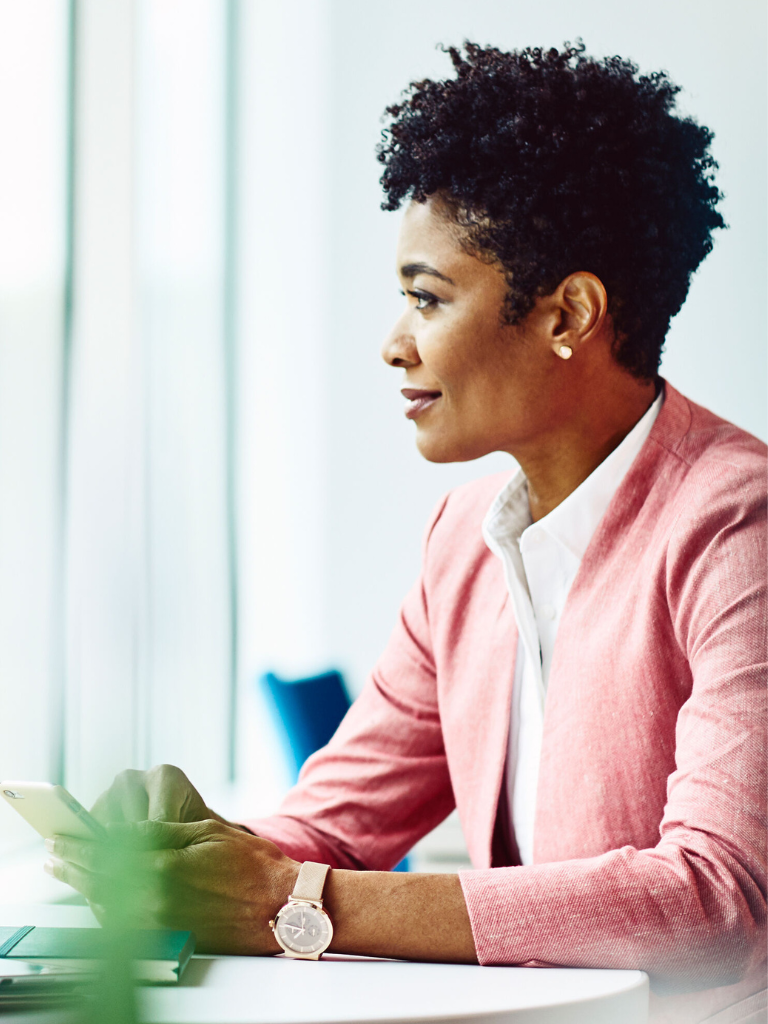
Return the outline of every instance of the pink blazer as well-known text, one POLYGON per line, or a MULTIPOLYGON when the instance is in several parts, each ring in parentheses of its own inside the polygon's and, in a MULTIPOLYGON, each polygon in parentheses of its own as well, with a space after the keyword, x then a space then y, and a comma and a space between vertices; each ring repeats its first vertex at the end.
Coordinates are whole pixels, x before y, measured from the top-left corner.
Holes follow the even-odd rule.
POLYGON ((310 759, 275 817, 246 823, 297 860, 311 859, 351 868, 388 869, 456 806, 474 866, 461 877, 480 963, 643 969, 651 974, 657 990, 689 990, 693 994, 655 997, 654 1020, 695 1021, 731 1005, 722 1021, 747 1021, 764 985, 766 897, 766 447, 760 441, 689 401, 667 384, 665 403, 649 437, 611 503, 586 552, 561 619, 547 692, 535 828, 534 865, 492 866, 493 839, 499 808, 513 685, 516 626, 501 566, 482 541, 481 522, 505 476, 488 477, 453 491, 439 504, 427 528, 421 577, 407 596, 391 639, 364 689, 329 745, 310 759))

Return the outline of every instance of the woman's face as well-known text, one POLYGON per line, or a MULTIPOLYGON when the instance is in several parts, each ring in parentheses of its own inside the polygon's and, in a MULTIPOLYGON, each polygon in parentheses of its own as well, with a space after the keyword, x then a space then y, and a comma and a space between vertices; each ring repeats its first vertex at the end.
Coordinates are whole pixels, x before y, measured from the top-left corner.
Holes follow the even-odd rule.
POLYGON ((389 365, 403 369, 402 392, 406 400, 405 414, 416 423, 418 448, 423 456, 433 462, 467 461, 498 450, 514 453, 535 439, 541 440, 555 424, 561 379, 554 365, 559 362, 544 331, 536 330, 540 317, 536 308, 519 324, 511 326, 502 323, 502 307, 506 291, 506 281, 500 269, 466 253, 458 241, 457 231, 439 198, 412 204, 405 213, 398 243, 397 270, 406 298, 406 307, 383 346, 382 356, 389 365))

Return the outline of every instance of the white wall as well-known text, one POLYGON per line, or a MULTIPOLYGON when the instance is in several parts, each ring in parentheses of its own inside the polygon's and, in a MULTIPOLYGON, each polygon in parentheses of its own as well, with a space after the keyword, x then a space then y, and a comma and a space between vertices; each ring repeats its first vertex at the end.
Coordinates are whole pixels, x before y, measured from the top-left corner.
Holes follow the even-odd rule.
MULTIPOLYGON (((311 425, 293 444, 323 460, 324 507, 311 587, 315 598, 313 658, 343 666, 356 690, 387 639, 402 596, 418 570, 421 531, 438 495, 461 481, 511 464, 507 456, 495 455, 474 464, 438 466, 428 464, 414 451, 413 426, 402 416, 397 374, 381 362, 378 349, 402 302, 394 273, 394 248, 399 215, 380 211, 379 167, 374 158, 382 111, 413 78, 449 75, 450 61, 435 45, 469 39, 506 48, 557 44, 582 36, 590 53, 630 56, 645 70, 666 69, 683 88, 682 108, 713 129, 729 230, 718 235, 715 250, 695 279, 687 304, 672 326, 662 372, 685 393, 764 438, 766 434, 765 199, 765 12, 762 0, 740 0, 727 8, 710 0, 652 0, 642 5, 618 5, 610 0, 523 2, 425 0, 417 5, 401 0, 376 5, 352 0, 330 0, 326 3, 285 5, 293 47, 262 35, 266 59, 280 63, 283 84, 290 81, 294 100, 278 90, 284 118, 309 106, 324 125, 304 143, 291 142, 293 158, 301 162, 291 180, 299 204, 308 190, 326 205, 305 222, 310 230, 328 214, 320 271, 329 288, 323 304, 314 309, 314 338, 322 353, 311 395, 325 439, 319 451, 311 425), (298 9, 310 10, 323 23, 323 34, 313 36, 311 67, 307 67, 298 9), (318 71, 316 54, 327 46, 324 71, 318 71)), ((272 254, 294 259, 289 278, 298 308, 285 308, 280 343, 290 344, 292 316, 301 324, 302 295, 316 283, 317 236, 310 236, 307 249, 295 228, 265 240, 272 254)), ((311 666, 280 642, 259 650, 265 660, 298 672, 311 666)), ((316 494, 308 494, 303 513, 314 531, 316 494)))

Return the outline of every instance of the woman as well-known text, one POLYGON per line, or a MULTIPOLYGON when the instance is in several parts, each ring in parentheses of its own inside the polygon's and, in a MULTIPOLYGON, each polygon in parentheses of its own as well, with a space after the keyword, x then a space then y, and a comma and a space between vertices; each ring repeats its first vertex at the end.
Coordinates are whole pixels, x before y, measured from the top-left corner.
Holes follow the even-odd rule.
MULTIPOLYGON (((333 741, 309 761, 277 816, 233 827, 214 814, 178 769, 123 773, 95 809, 115 826, 124 845, 134 844, 163 886, 164 900, 146 911, 156 922, 193 928, 208 950, 263 954, 280 952, 271 923, 291 895, 321 897, 334 924, 332 951, 432 960, 645 969, 658 985, 691 990, 657 1006, 657 1019, 698 1020, 736 1003, 729 1020, 749 1020, 763 1002, 765 894, 765 445, 682 397, 657 376, 662 343, 721 219, 708 130, 674 114, 675 88, 663 74, 641 77, 627 61, 588 59, 580 47, 506 54, 468 44, 465 55, 450 49, 457 78, 417 83, 391 116, 379 154, 389 210, 410 198, 398 244, 397 268, 407 304, 382 353, 402 374, 402 390, 421 453, 431 461, 464 461, 501 449, 515 456, 521 472, 477 481, 446 496, 427 528, 422 576, 406 599, 391 642, 333 741), (457 805, 475 869, 456 875, 407 875, 387 870, 457 805), (332 866, 311 884, 296 880, 305 861, 332 866)), ((108 890, 100 852, 70 840, 56 840, 52 870, 99 904, 108 890)))

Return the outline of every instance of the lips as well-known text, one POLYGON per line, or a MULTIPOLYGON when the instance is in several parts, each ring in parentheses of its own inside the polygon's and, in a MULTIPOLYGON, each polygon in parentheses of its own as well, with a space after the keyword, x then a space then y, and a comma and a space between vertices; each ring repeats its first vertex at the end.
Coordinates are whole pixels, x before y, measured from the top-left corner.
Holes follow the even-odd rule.
POLYGON ((432 391, 407 388, 402 388, 401 393, 406 400, 405 414, 407 418, 414 419, 421 415, 425 410, 436 402, 443 394, 439 391, 432 391))

